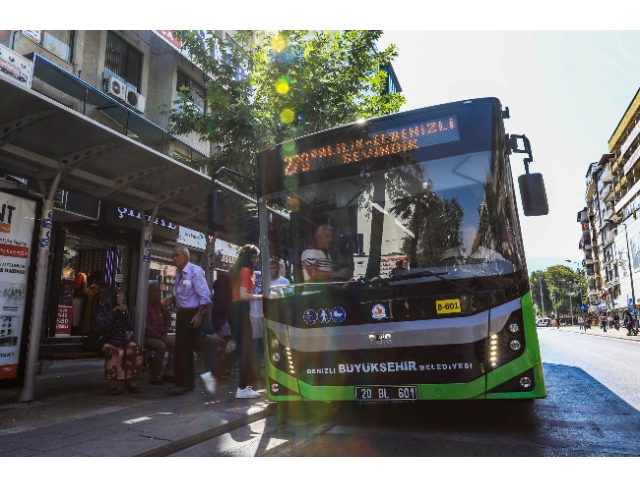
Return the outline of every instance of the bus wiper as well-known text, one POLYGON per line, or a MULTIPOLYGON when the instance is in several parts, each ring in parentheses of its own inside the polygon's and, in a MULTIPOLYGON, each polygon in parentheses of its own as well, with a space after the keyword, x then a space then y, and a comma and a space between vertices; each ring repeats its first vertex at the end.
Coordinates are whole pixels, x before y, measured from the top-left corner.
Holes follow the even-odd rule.
POLYGON ((387 282, 392 281, 405 280, 412 279, 417 277, 426 276, 432 276, 466 291, 483 300, 486 298, 476 291, 466 286, 456 282, 453 280, 442 277, 442 275, 448 274, 448 272, 441 272, 437 273, 429 270, 423 270, 417 272, 398 275, 399 276, 393 276, 388 279, 387 282))

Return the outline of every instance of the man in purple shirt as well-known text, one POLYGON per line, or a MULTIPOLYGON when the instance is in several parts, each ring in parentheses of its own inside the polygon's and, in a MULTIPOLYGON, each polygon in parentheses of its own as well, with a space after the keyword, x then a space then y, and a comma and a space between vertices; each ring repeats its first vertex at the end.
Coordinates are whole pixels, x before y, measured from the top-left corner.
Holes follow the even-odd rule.
POLYGON ((208 287, 203 269, 189 262, 189 250, 183 246, 176 246, 173 251, 173 263, 177 267, 174 286, 174 296, 168 300, 167 305, 173 301, 177 315, 174 354, 174 370, 176 386, 170 391, 170 395, 183 395, 193 390, 195 386, 195 371, 193 354, 195 343, 203 318, 210 304, 210 291, 208 287))

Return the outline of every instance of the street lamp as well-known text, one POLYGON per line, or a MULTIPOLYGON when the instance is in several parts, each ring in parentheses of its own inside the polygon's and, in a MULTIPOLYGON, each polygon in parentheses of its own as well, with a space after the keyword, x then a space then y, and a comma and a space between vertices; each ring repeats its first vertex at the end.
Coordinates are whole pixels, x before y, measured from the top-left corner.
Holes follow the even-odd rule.
MULTIPOLYGON (((632 296, 632 307, 635 308, 635 297, 633 281, 633 273, 631 267, 631 256, 629 248, 628 235, 626 222, 621 224, 625 226, 625 238, 627 250, 627 262, 630 280, 632 296)), ((635 211, 634 216, 635 218, 635 211)))
POLYGON ((544 302, 542 286, 542 272, 538 270, 537 276, 538 276, 540 291, 540 299, 542 316, 544 319, 545 315, 544 302))
MULTIPOLYGON (((583 275, 580 273, 581 263, 574 261, 566 259, 565 261, 571 263, 573 263, 579 266, 577 269, 577 274, 578 272, 579 276, 583 275)), ((584 302, 582 292, 582 288, 581 284, 583 284, 579 281, 580 294, 581 298, 581 304, 585 303, 584 302)))

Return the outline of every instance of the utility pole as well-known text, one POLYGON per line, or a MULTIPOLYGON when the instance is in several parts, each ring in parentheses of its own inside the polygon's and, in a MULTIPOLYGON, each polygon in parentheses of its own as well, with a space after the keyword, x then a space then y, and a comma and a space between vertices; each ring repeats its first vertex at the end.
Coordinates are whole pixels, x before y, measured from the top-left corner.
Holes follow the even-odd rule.
POLYGON ((545 317, 544 300, 543 296, 542 283, 542 276, 540 271, 539 270, 538 275, 540 291, 540 298, 542 314, 542 317, 545 317))
POLYGON ((571 321, 571 325, 573 325, 573 317, 572 300, 572 293, 570 289, 569 293, 570 303, 570 309, 571 321))

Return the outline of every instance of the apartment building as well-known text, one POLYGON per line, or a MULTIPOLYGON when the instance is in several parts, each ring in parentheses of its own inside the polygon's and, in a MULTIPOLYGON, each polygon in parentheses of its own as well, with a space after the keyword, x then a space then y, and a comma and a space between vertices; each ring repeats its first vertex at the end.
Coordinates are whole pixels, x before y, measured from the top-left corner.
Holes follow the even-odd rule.
POLYGON ((583 239, 587 238, 585 227, 585 215, 588 219, 588 231, 592 244, 590 249, 584 245, 586 263, 589 250, 593 261, 593 275, 590 280, 588 275, 590 302, 601 310, 620 310, 631 305, 640 305, 640 297, 635 290, 640 290, 640 222, 637 218, 640 208, 640 137, 640 89, 624 113, 608 142, 609 153, 603 155, 599 162, 590 165, 586 179, 587 188, 585 196, 587 207, 578 214, 582 225, 583 239))
MULTIPOLYGON (((171 107, 181 86, 188 87, 195 105, 204 112, 208 108, 205 99, 205 74, 187 57, 169 30, 39 31, 0 31, 0 192, 6 201, 26 202, 23 219, 36 223, 30 237, 10 235, 11 224, 2 228, 3 266, 12 266, 13 246, 22 250, 24 258, 14 267, 25 276, 19 288, 23 300, 3 311, 13 319, 12 333, 17 338, 10 362, 1 362, 0 388, 22 388, 23 380, 31 380, 39 348, 77 346, 89 332, 95 295, 87 290, 116 285, 122 289, 130 309, 136 308, 136 323, 145 323, 147 279, 158 279, 163 293, 171 294, 175 269, 171 259, 172 248, 178 243, 189 247, 192 260, 207 269, 208 278, 213 278, 214 239, 206 233, 206 199, 213 185, 210 177, 175 160, 176 153, 186 162, 207 159, 214 148, 194 134, 176 137, 165 130, 169 119, 154 107, 161 104, 171 107)), ((25 386, 24 400, 29 400, 33 386, 25 386)))

